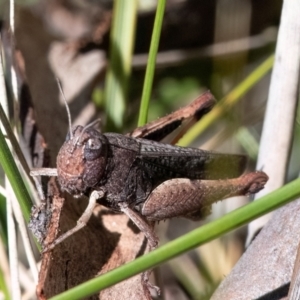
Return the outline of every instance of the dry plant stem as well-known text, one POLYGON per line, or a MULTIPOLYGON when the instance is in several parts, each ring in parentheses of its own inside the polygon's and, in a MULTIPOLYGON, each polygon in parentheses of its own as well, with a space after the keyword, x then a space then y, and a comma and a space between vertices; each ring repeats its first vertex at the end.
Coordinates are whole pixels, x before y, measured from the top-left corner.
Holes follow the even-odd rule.
MULTIPOLYGON (((8 235, 9 257, 10 266, 11 282, 10 290, 12 298, 14 300, 22 299, 21 298, 21 291, 19 282, 18 263, 17 245, 16 240, 16 230, 13 216, 12 203, 12 199, 11 201, 12 196, 11 193, 7 193, 7 215, 8 231, 8 235)), ((6 178, 6 187, 10 184, 8 180, 6 178)))
MULTIPOLYGON (((0 108, 0 118, 2 125, 3 126, 11 144, 23 168, 27 175, 29 175, 30 169, 27 163, 23 153, 21 149, 17 139, 16 136, 11 128, 8 120, 7 119, 7 115, 4 111, 1 105, 0 108)), ((5 99, 7 101, 6 96, 6 95, 1 99, 5 99)))
MULTIPOLYGON (((3 70, 3 66, 2 57, 0 57, 0 99, 1 103, 0 108, 0 114, 1 126, 5 129, 6 135, 8 135, 10 141, 13 147, 14 151, 15 151, 22 166, 27 175, 29 175, 30 170, 27 163, 22 151, 17 140, 16 136, 13 132, 10 126, 8 119, 8 100, 7 98, 5 84, 3 70)), ((1 37, 0 40, 1 42, 1 37)))
POLYGON ((36 297, 35 289, 37 282, 34 284, 33 285, 32 280, 33 282, 31 274, 28 272, 28 268, 21 263, 19 264, 20 284, 22 288, 22 300, 26 300, 35 299, 36 297))
POLYGON ((37 283, 38 281, 38 271, 35 259, 33 253, 32 248, 30 243, 27 229, 27 225, 25 223, 21 210, 20 206, 15 196, 11 190, 11 192, 12 196, 11 201, 12 206, 14 215, 18 223, 22 238, 27 259, 30 267, 31 272, 35 282, 37 283))
MULTIPOLYGON (((13 96, 14 118, 14 120, 15 126, 18 122, 19 113, 18 102, 18 89, 17 76, 14 67, 14 63, 12 63, 11 68, 11 80, 13 96)), ((12 59, 13 59, 15 51, 15 5, 14 0, 10 0, 10 21, 11 39, 11 43, 12 59)), ((15 134, 17 133, 15 129, 15 134)))
MULTIPOLYGON (((15 7, 14 0, 10 0, 10 16, 9 20, 11 33, 11 47, 12 55, 15 51, 15 42, 14 38, 15 30, 15 7)), ((18 93, 17 80, 16 74, 12 63, 11 68, 11 82, 13 90, 13 94, 16 101, 18 97, 17 98, 18 93)))
MULTIPOLYGON (((157 55, 156 64, 156 68, 160 68, 175 65, 179 65, 189 61, 202 58, 213 57, 217 57, 227 55, 235 55, 239 53, 256 49, 262 48, 270 44, 275 42, 275 29, 270 36, 270 32, 264 32, 260 34, 249 37, 236 39, 224 42, 215 43, 211 45, 204 47, 188 50, 184 49, 180 50, 160 51, 157 55)), ((133 57, 132 66, 136 69, 144 69, 147 63, 148 53, 144 54, 135 54, 133 57)))
POLYGON ((288 296, 288 300, 295 300, 300 299, 300 244, 299 242, 298 247, 297 254, 294 266, 294 268, 291 282, 288 296))
MULTIPOLYGON (((289 292, 287 299, 290 300, 295 300, 300 298, 300 242, 298 245, 296 258, 295 260, 292 277, 290 285, 289 292)), ((297 177, 300 177, 300 173, 299 176, 297 177)))
MULTIPOLYGON (((8 120, 8 101, 7 99, 5 83, 3 71, 4 69, 3 64, 2 57, 0 57, 0 97, 1 101, 0 110, 0 114, 1 126, 3 126, 5 130, 6 134, 7 134, 15 152, 16 152, 18 158, 23 168, 27 175, 29 175, 30 170, 23 153, 19 145, 17 138, 16 139, 17 134, 15 135, 12 130, 10 124, 8 120)), ((2 45, 1 36, 0 38, 1 43, 2 45)), ((16 88, 15 86, 14 89, 16 88)), ((18 113, 17 116, 19 115, 18 113)))
MULTIPOLYGON (((280 299, 287 295, 293 267, 300 236, 299 226, 299 218, 300 200, 291 203, 275 212, 271 219, 254 240, 235 267, 218 288, 211 299, 259 299, 280 299)), ((273 72, 265 123, 264 127, 258 168, 262 168, 271 178, 263 193, 268 192, 283 184, 290 145, 295 112, 295 106, 298 90, 300 39, 299 33, 300 27, 299 17, 300 11, 300 4, 297 0, 283 1, 283 7, 276 54, 275 65, 273 72)), ((248 240, 252 239, 253 234, 258 226, 251 224, 248 240)), ((258 197, 263 194, 259 193, 258 197)))
MULTIPOLYGON (((30 243, 26 227, 22 213, 18 202, 12 190, 10 185, 6 179, 6 185, 10 192, 8 193, 10 200, 7 201, 11 204, 14 215, 19 225, 20 230, 24 245, 26 254, 34 280, 37 282, 38 276, 38 271, 36 265, 35 260, 30 243)), ((4 110, 0 106, 1 116, 1 121, 4 127, 7 134, 9 135, 11 142, 14 146, 14 148, 18 154, 19 159, 26 173, 29 175, 29 168, 15 136, 12 131, 5 115, 4 110)), ((18 91, 17 84, 17 80, 15 71, 13 67, 11 69, 11 79, 13 90, 13 94, 16 101, 17 98, 18 91)), ((15 2, 11 1, 10 14, 11 14, 10 19, 12 34, 12 51, 14 54, 14 35, 13 37, 14 29, 14 3, 15 2)), ((2 81, 1 84, 1 91, 3 88, 3 92, 0 93, 4 95, 2 99, 7 103, 7 99, 6 94, 4 91, 4 85, 2 81)), ((3 73, 2 57, 0 66, 1 70, 1 82, 3 79, 3 73)), ((16 113, 16 105, 14 105, 15 111, 16 113)), ((9 223, 12 224, 13 220, 9 223)), ((7 108, 7 105, 3 106, 7 108)), ((8 114, 6 111, 6 115, 8 114)), ((18 115, 18 113, 14 115, 18 115)))
MULTIPOLYGON (((19 205, 12 203, 16 200, 9 182, 5 176, 6 185, 8 189, 7 198, 7 218, 9 234, 8 233, 9 241, 9 252, 12 283, 11 290, 12 295, 12 299, 21 299, 21 290, 19 282, 18 264, 17 245, 16 240, 15 225, 13 215, 13 207, 19 205)), ((15 119, 18 115, 15 102, 17 99, 18 90, 17 85, 17 80, 15 71, 12 64, 11 69, 11 82, 13 91, 14 99, 14 113, 15 119)), ((11 35, 12 53, 14 53, 14 32, 15 28, 14 23, 14 8, 15 8, 13 0, 10 0, 10 23, 11 35)), ((18 219, 19 217, 24 218, 18 214, 18 219)), ((3 69, 1 63, 1 71, 3 69)), ((6 115, 8 115, 8 111, 6 111, 6 115)), ((7 101, 6 96, 4 99, 7 101)), ((8 105, 4 107, 8 108, 8 105)), ((24 230, 21 232, 24 233, 24 230)), ((18 221, 22 222, 21 220, 18 221)), ((26 239, 26 237, 23 238, 26 239)))
MULTIPOLYGON (((256 195, 256 199, 282 186, 285 180, 287 165, 289 158, 290 151, 293 134, 293 129, 296 112, 296 106, 298 98, 299 67, 300 65, 300 22, 299 18, 300 12, 300 2, 296 0, 283 1, 283 6, 276 50, 274 67, 272 74, 268 100, 257 165, 257 169, 266 172, 271 177, 265 188, 265 189, 256 195)), ((248 243, 269 218, 269 216, 264 216, 250 224, 249 228, 248 243)))

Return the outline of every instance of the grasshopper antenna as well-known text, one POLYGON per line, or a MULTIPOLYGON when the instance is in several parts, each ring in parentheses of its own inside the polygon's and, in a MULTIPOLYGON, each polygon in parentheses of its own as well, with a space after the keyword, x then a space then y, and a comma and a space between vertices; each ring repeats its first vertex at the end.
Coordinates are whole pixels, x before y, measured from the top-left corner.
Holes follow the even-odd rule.
POLYGON ((80 144, 81 143, 81 139, 84 133, 87 129, 92 127, 96 124, 102 121, 101 120, 99 117, 98 119, 97 119, 89 124, 85 126, 80 134, 80 136, 79 136, 77 141, 75 142, 77 143, 78 140, 80 144))
POLYGON ((59 89, 61 93, 66 107, 68 119, 69 125, 70 138, 73 139, 72 126, 71 116, 70 111, 66 98, 64 94, 60 80, 59 80, 57 76, 56 79, 59 89))

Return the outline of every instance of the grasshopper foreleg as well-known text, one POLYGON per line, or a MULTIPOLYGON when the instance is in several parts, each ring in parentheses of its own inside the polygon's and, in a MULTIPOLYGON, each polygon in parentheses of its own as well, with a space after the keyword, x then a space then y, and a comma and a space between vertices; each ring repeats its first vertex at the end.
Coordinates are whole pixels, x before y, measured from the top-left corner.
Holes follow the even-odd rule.
POLYGON ((104 192, 102 191, 98 191, 94 190, 91 194, 89 198, 89 203, 81 217, 77 220, 77 225, 60 236, 50 244, 44 248, 43 253, 53 249, 54 247, 63 241, 67 238, 75 233, 80 230, 87 225, 87 223, 91 217, 94 209, 97 203, 97 200, 103 198, 104 196, 104 192))

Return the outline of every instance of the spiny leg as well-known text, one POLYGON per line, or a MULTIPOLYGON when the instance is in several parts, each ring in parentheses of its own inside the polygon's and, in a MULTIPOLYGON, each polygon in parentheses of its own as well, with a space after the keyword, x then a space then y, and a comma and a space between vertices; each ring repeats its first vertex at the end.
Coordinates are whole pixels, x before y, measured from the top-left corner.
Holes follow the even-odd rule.
POLYGON ((133 222, 144 234, 148 240, 151 250, 155 249, 157 246, 158 242, 158 238, 154 232, 154 230, 153 225, 150 225, 141 215, 130 208, 128 206, 126 203, 119 203, 120 210, 128 216, 133 222))
POLYGON ((46 246, 42 253, 44 253, 50 250, 51 250, 57 245, 63 241, 67 238, 75 233, 87 225, 87 223, 89 220, 97 203, 97 200, 104 197, 104 192, 102 191, 93 191, 90 196, 88 205, 82 215, 77 221, 77 225, 60 236, 50 244, 46 246))
MULTIPOLYGON (((150 251, 155 250, 153 249, 157 248, 158 242, 158 238, 154 232, 154 222, 148 223, 141 215, 130 208, 128 206, 126 203, 119 203, 120 210, 127 215, 140 230, 140 231, 144 233, 144 234, 147 239, 147 243, 150 251)), ((142 273, 142 280, 144 287, 145 288, 150 289, 154 289, 158 295, 160 295, 160 291, 159 287, 155 286, 154 285, 150 283, 149 278, 152 271, 153 270, 148 270, 142 273)))

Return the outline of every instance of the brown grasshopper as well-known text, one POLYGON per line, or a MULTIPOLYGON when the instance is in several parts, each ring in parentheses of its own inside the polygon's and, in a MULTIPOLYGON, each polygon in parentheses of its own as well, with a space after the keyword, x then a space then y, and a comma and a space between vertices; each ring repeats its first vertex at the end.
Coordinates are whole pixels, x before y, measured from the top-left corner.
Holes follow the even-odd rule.
POLYGON ((46 246, 44 251, 51 250, 59 243, 85 226, 90 218, 97 203, 101 204, 113 210, 125 213, 147 237, 151 248, 156 248, 158 241, 152 226, 149 222, 162 220, 175 217, 184 217, 197 220, 206 216, 212 203, 230 196, 255 193, 262 189, 268 178, 266 174, 262 172, 249 173, 245 175, 239 188, 233 192, 227 186, 227 180, 240 176, 244 171, 246 164, 246 157, 242 155, 223 154, 194 148, 185 148, 159 142, 186 121, 190 123, 198 120, 213 107, 215 100, 210 92, 206 92, 196 99, 189 105, 167 116, 136 129, 131 134, 125 135, 114 133, 107 133, 103 134, 93 128, 94 123, 84 127, 78 126, 71 129, 57 156, 57 169, 37 169, 32 171, 31 175, 57 176, 61 189, 66 191, 75 196, 85 195, 89 197, 89 203, 85 211, 78 221, 76 226, 60 236, 51 244, 46 246), (224 184, 221 190, 215 189, 213 183, 217 180, 223 180, 224 184))

